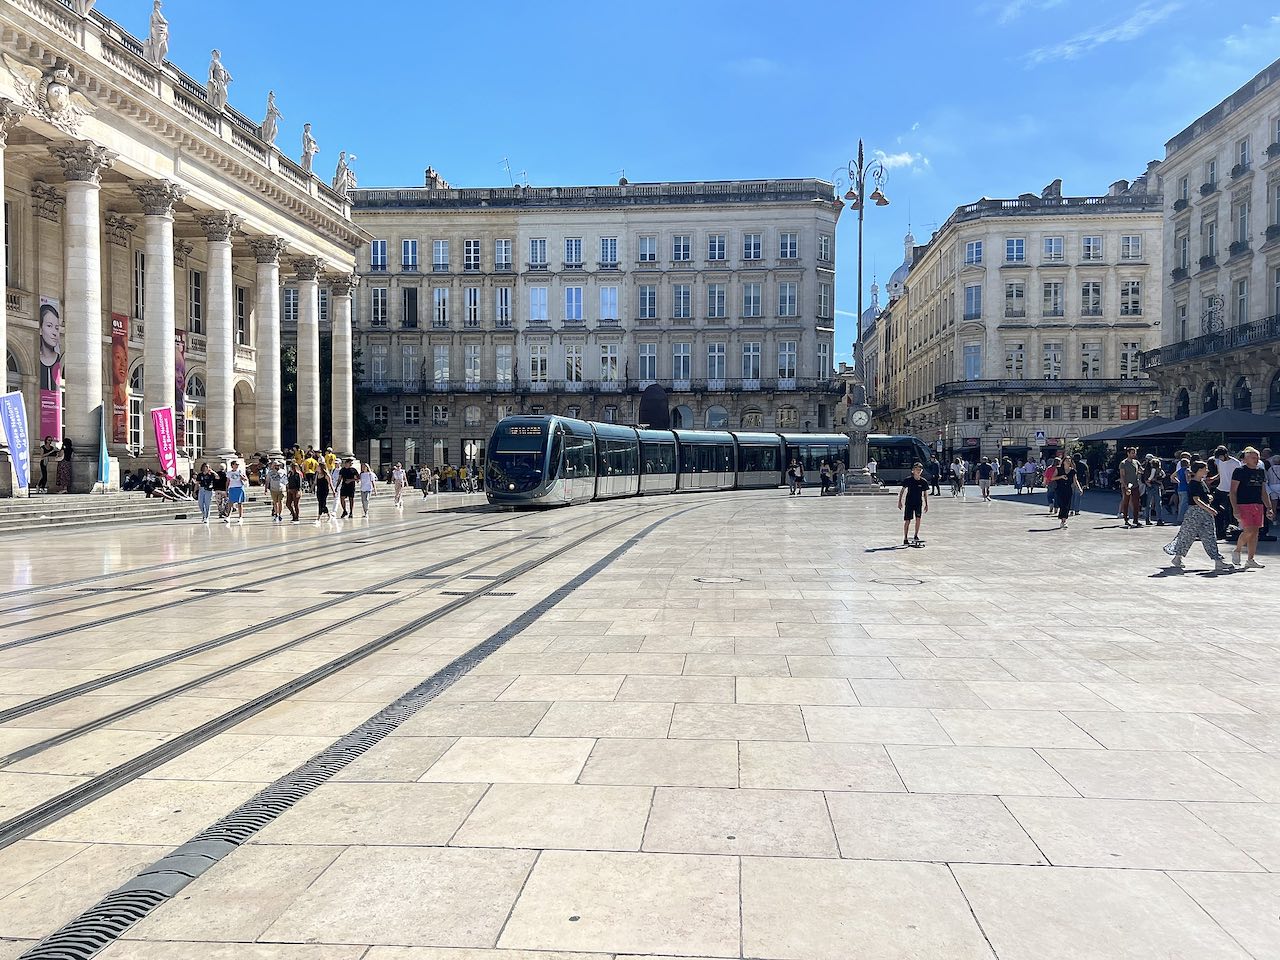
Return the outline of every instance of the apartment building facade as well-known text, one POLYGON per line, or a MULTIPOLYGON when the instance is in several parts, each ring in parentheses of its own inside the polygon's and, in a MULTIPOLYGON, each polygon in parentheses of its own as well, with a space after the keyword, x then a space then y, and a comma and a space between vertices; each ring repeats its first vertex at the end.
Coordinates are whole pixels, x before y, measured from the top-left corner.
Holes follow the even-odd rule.
POLYGON ((1028 193, 1014 199, 985 199, 957 208, 925 247, 917 248, 906 284, 909 291, 904 329, 903 401, 894 411, 895 425, 936 445, 941 442, 945 454, 969 457, 1005 455, 1015 459, 1050 453, 1084 435, 1148 416, 1158 388, 1139 372, 1139 356, 1157 342, 1162 290, 1160 279, 1162 256, 1161 198, 1154 168, 1132 183, 1118 181, 1106 196, 1063 197, 1057 181, 1038 196, 1028 193))
POLYGON ((841 390, 833 379, 835 225, 839 209, 829 184, 816 180, 620 184, 600 187, 453 189, 429 171, 426 187, 353 191, 353 218, 375 238, 365 252, 355 321, 361 371, 357 384, 358 403, 377 433, 367 454, 373 462, 458 463, 479 461, 495 422, 512 413, 552 413, 627 424, 638 423, 640 392, 655 382, 667 391, 672 426, 710 429, 831 430, 841 390))
POLYGON ((1162 171, 1165 183, 1163 276, 1166 284, 1160 347, 1143 355, 1143 370, 1161 385, 1163 415, 1179 419, 1225 407, 1254 412, 1280 412, 1280 59, 1168 141, 1162 171))

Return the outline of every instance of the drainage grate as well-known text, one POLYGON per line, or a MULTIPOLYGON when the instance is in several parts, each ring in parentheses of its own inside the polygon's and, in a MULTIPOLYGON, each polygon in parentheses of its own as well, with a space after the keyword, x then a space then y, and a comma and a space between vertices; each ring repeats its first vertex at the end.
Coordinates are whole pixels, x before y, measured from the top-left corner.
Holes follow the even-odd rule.
POLYGON ((440 579, 446 579, 449 575, 439 574, 414 574, 411 579, 433 580, 440 579))
POLYGON ((923 583, 923 580, 909 577, 883 577, 885 578, 872 579, 870 582, 881 585, 891 585, 902 586, 919 585, 923 583))
POLYGON ((143 592, 151 588, 143 586, 117 586, 115 587, 92 587, 78 588, 76 592, 95 593, 118 592, 143 592))
POLYGON ((489 581, 498 579, 498 576, 480 575, 466 575, 461 578, 467 580, 482 580, 489 581))
POLYGON ((728 577, 698 577, 694 578, 695 582, 713 585, 724 585, 744 582, 744 578, 733 576, 728 577))
POLYGON ((98 904, 63 928, 57 935, 27 951, 23 956, 35 960, 66 960, 70 958, 94 956, 172 895, 156 890, 139 890, 127 891, 123 888, 106 897, 98 904))
POLYGON ((448 596, 461 597, 470 595, 470 593, 466 591, 441 591, 439 595, 448 596))
POLYGON ((330 590, 322 592, 322 595, 349 595, 354 593, 357 591, 349 590, 330 590))
POLYGON ((369 591, 364 595, 371 596, 383 596, 396 595, 401 591, 393 590, 372 590, 374 591, 369 591))

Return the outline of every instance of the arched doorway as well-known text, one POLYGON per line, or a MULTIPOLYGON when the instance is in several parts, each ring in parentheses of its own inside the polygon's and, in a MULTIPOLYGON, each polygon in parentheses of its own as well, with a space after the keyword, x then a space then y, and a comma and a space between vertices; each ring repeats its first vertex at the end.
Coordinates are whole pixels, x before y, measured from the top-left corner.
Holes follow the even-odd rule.
POLYGON ((234 419, 233 436, 236 449, 246 458, 263 451, 258 450, 255 434, 256 426, 256 400, 253 386, 246 380, 241 380, 236 383, 233 394, 233 415, 234 419))
POLYGON ((687 404, 682 404, 675 407, 671 410, 670 423, 672 429, 693 429, 695 426, 695 418, 692 410, 687 404))
POLYGON ((1190 395, 1187 388, 1183 388, 1178 391, 1175 406, 1175 419, 1184 419, 1190 417, 1190 395))
POLYGON ((728 428, 728 414, 726 409, 719 405, 713 405, 707 409, 704 418, 705 425, 707 430, 724 430, 728 428))
POLYGON ((1269 386, 1268 397, 1268 411, 1273 412, 1280 411, 1280 370, 1272 378, 1269 386))
POLYGON ((205 411, 206 389, 202 375, 192 373, 187 375, 184 402, 184 442, 185 452, 193 459, 199 458, 205 450, 205 411))
POLYGON ((1236 382, 1232 392, 1232 409, 1247 412, 1252 411, 1252 392, 1247 377, 1240 377, 1236 382))
POLYGON ((20 368, 16 357, 12 350, 6 349, 6 392, 20 392, 22 387, 22 377, 20 368))
POLYGON ((1209 382, 1205 384, 1202 393, 1202 412, 1211 412, 1218 409, 1220 402, 1219 392, 1215 382, 1209 382))

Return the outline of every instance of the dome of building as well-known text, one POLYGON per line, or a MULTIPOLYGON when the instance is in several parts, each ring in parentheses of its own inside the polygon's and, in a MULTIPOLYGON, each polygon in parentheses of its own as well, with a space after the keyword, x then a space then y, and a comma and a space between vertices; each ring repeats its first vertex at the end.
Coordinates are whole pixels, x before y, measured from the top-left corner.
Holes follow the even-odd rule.
POLYGON ((915 243, 915 238, 909 230, 904 239, 904 260, 891 276, 887 288, 888 296, 891 303, 902 296, 912 262, 915 243))
POLYGON ((860 330, 864 333, 872 327, 880 315, 882 311, 879 300, 879 287, 877 283, 873 281, 871 288, 871 304, 864 310, 860 319, 860 330))

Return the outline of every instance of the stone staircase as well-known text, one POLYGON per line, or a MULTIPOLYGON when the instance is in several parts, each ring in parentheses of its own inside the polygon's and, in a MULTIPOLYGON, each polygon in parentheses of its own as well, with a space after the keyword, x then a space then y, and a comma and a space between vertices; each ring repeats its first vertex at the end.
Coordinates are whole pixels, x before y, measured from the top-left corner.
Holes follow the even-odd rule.
POLYGON ((145 498, 141 492, 98 494, 59 494, 33 495, 27 498, 0 499, 0 538, 36 530, 67 527, 83 527, 168 520, 184 515, 188 518, 199 513, 195 502, 171 502, 145 498))

